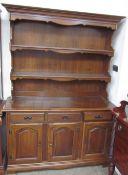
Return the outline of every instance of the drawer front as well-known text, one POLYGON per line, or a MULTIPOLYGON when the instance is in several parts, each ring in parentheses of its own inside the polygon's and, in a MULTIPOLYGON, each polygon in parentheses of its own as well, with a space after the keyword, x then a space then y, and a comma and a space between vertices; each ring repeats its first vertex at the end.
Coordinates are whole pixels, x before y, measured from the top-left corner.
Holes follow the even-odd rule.
POLYGON ((34 122, 39 123, 44 121, 44 113, 11 113, 10 116, 10 123, 36 123, 34 122))
POLYGON ((112 113, 108 111, 109 112, 84 112, 84 120, 87 121, 94 121, 107 120, 112 120, 112 113))
POLYGON ((82 121, 82 114, 80 113, 48 113, 47 118, 48 122, 77 122, 82 121))

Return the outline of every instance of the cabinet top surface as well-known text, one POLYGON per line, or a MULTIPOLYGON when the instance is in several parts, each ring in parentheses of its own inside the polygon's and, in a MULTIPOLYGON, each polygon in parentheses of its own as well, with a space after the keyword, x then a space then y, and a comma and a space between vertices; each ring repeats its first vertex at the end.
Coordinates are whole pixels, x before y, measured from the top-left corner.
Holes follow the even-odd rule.
POLYGON ((24 13, 32 15, 46 15, 46 16, 48 15, 53 16, 73 18, 77 19, 90 20, 106 22, 114 23, 118 23, 121 19, 125 18, 124 16, 120 16, 110 15, 103 14, 87 13, 83 12, 69 11, 63 10, 51 9, 36 7, 24 6, 18 5, 6 4, 2 4, 11 14, 15 13, 19 14, 23 14, 24 16, 24 13))
POLYGON ((23 97, 18 97, 8 98, 4 107, 3 111, 80 111, 105 110, 111 110, 113 107, 113 105, 109 102, 101 97, 97 96, 91 96, 93 97, 88 96, 84 97, 29 97, 21 96, 23 97))

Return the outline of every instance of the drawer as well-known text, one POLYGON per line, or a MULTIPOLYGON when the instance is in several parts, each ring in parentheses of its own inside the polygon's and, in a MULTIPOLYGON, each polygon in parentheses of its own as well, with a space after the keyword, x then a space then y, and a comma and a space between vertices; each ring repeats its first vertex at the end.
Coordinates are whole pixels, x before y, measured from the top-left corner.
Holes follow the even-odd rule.
POLYGON ((10 123, 36 123, 34 122, 39 123, 44 121, 44 113, 11 113, 10 116, 10 123))
POLYGON ((97 111, 99 112, 84 112, 84 120, 87 121, 98 121, 103 120, 101 121, 106 120, 112 120, 112 113, 108 111, 109 112, 101 112, 97 111))
POLYGON ((82 114, 80 113, 48 113, 47 118, 48 122, 77 122, 82 121, 82 114))

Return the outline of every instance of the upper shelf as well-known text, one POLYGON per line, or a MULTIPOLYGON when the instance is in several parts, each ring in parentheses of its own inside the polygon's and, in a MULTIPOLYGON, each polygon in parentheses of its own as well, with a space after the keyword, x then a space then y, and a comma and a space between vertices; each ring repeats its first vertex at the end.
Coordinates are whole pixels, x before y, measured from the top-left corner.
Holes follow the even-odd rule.
POLYGON ((65 81, 82 80, 98 80, 108 82, 110 81, 110 75, 106 74, 94 74, 78 73, 67 73, 57 72, 59 73, 55 72, 44 72, 40 71, 39 73, 39 71, 33 72, 27 72, 23 71, 25 72, 12 72, 11 75, 11 80, 22 79, 43 79, 47 80, 47 79, 59 81, 65 81))
POLYGON ((92 26, 105 27, 110 28, 114 30, 117 28, 117 24, 121 21, 120 20, 124 18, 123 16, 117 16, 100 14, 88 13, 79 12, 71 11, 58 10, 52 9, 48 9, 33 7, 22 6, 6 4, 3 4, 10 13, 11 13, 10 18, 13 21, 19 19, 19 20, 23 19, 30 20, 43 21, 48 22, 52 22, 63 25, 88 25, 92 26))
POLYGON ((101 54, 111 56, 113 56, 113 50, 104 50, 88 49, 72 48, 57 47, 53 47, 39 46, 30 46, 20 45, 16 45, 12 44, 11 46, 11 50, 13 51, 20 50, 38 50, 47 51, 51 51, 59 53, 86 53, 97 54, 101 54))

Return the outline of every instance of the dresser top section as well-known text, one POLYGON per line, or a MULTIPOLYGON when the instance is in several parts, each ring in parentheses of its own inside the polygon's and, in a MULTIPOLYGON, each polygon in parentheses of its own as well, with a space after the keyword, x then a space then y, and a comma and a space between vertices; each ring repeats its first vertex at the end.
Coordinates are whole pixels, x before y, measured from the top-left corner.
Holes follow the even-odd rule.
POLYGON ((52 22, 56 22, 57 19, 55 18, 61 18, 62 21, 60 23, 69 25, 69 18, 70 20, 70 25, 80 25, 78 24, 87 25, 98 26, 112 28, 113 30, 117 28, 117 24, 119 23, 121 19, 126 18, 123 16, 118 16, 101 14, 89 13, 81 12, 69 11, 63 10, 51 9, 35 7, 24 6, 8 4, 2 4, 7 10, 7 11, 11 13, 11 17, 10 18, 11 20, 15 20, 18 19, 18 14, 19 16, 20 14, 19 19, 28 19, 33 17, 33 20, 43 20, 41 16, 43 16, 47 17, 47 21, 47 22, 52 21, 52 22), (50 20, 48 17, 51 17, 50 20), (68 18, 68 23, 67 21, 68 18), (26 16, 27 14, 27 18, 26 16))

